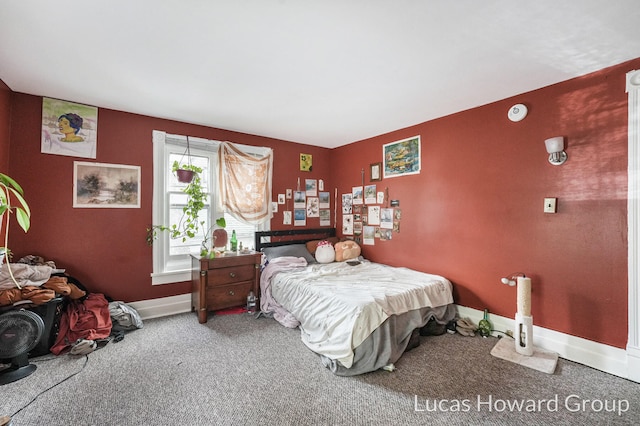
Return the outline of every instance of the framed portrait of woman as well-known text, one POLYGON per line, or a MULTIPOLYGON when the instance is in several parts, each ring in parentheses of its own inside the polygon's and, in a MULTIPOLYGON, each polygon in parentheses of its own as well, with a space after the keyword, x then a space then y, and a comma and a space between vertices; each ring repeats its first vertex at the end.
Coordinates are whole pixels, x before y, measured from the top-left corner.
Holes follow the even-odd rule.
POLYGON ((91 106, 45 97, 43 101, 41 139, 41 153, 96 159, 98 108, 91 106))

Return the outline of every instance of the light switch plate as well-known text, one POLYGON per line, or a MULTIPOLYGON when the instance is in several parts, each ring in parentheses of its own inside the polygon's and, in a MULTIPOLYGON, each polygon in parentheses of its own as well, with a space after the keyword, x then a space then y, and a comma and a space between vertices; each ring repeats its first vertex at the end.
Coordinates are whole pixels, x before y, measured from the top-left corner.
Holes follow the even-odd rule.
POLYGON ((544 201, 544 213, 556 213, 557 209, 557 198, 545 198, 544 201))

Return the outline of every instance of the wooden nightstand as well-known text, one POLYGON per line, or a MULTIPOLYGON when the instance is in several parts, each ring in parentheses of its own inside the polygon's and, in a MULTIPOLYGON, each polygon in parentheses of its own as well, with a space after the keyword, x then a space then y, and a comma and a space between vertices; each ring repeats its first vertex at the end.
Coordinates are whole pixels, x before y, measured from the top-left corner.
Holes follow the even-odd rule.
POLYGON ((248 254, 227 254, 211 259, 192 256, 192 311, 197 311, 199 323, 206 323, 208 312, 210 311, 245 305, 249 292, 253 291, 256 297, 260 296, 259 285, 261 253, 253 252, 248 254))

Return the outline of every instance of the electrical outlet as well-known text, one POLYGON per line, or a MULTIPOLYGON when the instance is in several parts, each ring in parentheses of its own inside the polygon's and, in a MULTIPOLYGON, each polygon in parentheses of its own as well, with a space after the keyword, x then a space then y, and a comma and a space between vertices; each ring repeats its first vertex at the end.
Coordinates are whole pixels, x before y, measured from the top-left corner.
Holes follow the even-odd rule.
POLYGON ((557 199, 558 198, 545 198, 544 201, 544 213, 556 213, 557 199))

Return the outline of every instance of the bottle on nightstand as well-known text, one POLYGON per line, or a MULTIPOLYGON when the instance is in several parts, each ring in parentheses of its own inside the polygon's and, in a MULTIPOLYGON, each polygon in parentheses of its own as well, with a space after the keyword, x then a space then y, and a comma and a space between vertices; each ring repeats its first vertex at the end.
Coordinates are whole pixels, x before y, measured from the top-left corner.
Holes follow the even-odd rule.
POLYGON ((238 247, 238 244, 236 232, 237 231, 233 230, 230 242, 232 252, 236 252, 238 247))

